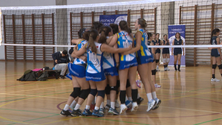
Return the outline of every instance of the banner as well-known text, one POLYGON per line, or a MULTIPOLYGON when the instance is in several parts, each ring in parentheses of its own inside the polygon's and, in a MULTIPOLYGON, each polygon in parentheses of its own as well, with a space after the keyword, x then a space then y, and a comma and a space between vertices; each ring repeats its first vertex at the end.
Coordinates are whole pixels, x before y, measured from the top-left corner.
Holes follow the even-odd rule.
POLYGON ((119 24, 119 22, 123 20, 127 21, 127 14, 119 14, 117 15, 100 15, 99 21, 106 26, 109 26, 111 24, 119 24))
MULTIPOLYGON (((169 25, 168 28, 168 38, 171 46, 172 44, 172 43, 175 38, 175 34, 178 32, 180 33, 181 37, 181 38, 183 41, 183 45, 185 45, 185 25, 169 25)), ((171 55, 172 51, 172 48, 170 48, 170 60, 169 65, 174 65, 174 55, 171 55)), ((185 48, 183 52, 181 53, 183 54, 184 52, 184 56, 181 57, 181 66, 185 66, 185 48)))

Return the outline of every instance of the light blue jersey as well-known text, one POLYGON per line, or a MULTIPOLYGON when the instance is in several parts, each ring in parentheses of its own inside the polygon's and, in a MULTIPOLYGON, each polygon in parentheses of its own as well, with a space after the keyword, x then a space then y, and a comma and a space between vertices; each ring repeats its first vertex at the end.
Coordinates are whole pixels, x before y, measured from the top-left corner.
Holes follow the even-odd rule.
MULTIPOLYGON (((87 63, 83 60, 79 58, 75 58, 74 62, 73 63, 77 65, 81 64, 85 64, 87 63)), ((85 40, 80 41, 77 45, 77 49, 79 50, 88 42, 85 40)), ((83 56, 87 56, 87 53, 84 53, 83 56)))

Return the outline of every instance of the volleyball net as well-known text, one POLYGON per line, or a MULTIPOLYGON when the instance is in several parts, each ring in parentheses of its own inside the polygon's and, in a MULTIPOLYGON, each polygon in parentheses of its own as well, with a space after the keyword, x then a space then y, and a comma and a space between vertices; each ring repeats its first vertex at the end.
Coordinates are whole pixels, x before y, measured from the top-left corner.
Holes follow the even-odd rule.
MULTIPOLYGON (((144 18, 147 22, 146 31, 152 33, 159 33, 160 35, 159 39, 163 40, 163 35, 167 34, 170 40, 174 38, 172 34, 178 32, 184 33, 184 39, 185 45, 181 46, 170 46, 173 47, 184 47, 186 51, 186 60, 190 61, 196 58, 197 62, 194 63, 200 63, 204 62, 209 63, 210 55, 210 51, 207 47, 222 47, 222 45, 210 45, 211 31, 215 28, 221 29, 222 19, 221 15, 222 9, 222 2, 219 0, 214 0, 210 1, 204 0, 146 0, 142 1, 117 2, 109 3, 69 5, 51 6, 41 6, 19 7, 1 7, 0 10, 0 28, 1 26, 0 35, 0 53, 4 53, 0 59, 11 60, 36 60, 52 60, 51 54, 57 51, 65 49, 69 50, 71 46, 71 39, 78 39, 78 30, 81 28, 89 29, 95 21, 101 22, 105 25, 112 23, 117 23, 121 20, 126 20, 132 31, 134 34, 136 32, 134 27, 135 21, 139 18, 144 18), (170 30, 169 26, 180 26, 185 24, 185 29, 177 28, 178 29, 173 28, 170 30)), ((156 48, 164 48, 169 46, 149 46, 156 48)))

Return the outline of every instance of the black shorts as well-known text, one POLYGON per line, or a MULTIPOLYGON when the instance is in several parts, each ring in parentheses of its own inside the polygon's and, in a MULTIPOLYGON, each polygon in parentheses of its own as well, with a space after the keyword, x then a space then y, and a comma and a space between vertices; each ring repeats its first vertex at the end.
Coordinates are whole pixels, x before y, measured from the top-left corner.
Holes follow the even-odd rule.
POLYGON ((211 52, 211 56, 214 57, 219 57, 221 55, 218 53, 218 49, 212 49, 211 52))
POLYGON ((162 54, 169 54, 169 48, 163 48, 162 54))
POLYGON ((180 48, 174 48, 174 55, 182 54, 182 49, 180 48))
POLYGON ((158 47, 155 52, 155 54, 158 53, 160 53, 160 49, 158 47))

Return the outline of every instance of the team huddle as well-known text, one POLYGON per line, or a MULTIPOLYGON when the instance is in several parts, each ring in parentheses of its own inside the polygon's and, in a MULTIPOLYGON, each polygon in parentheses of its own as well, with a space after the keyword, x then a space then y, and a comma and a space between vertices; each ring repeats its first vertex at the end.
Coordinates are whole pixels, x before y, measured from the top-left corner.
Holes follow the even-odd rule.
MULTIPOLYGON (((149 45, 169 45, 169 41, 166 34, 163 41, 157 39, 160 35, 158 34, 147 33, 145 29, 147 27, 146 20, 140 18, 135 21, 135 30, 137 31, 134 36, 126 21, 120 21, 119 25, 114 24, 110 24, 110 26, 104 26, 98 22, 93 23, 92 28, 88 30, 84 28, 80 29, 78 33, 79 39, 72 40, 72 44, 76 44, 71 55, 74 59, 73 63, 68 64, 69 73, 72 77, 73 91, 70 95, 66 104, 60 114, 66 116, 78 116, 82 115, 87 116, 91 115, 100 117, 104 117, 104 109, 108 109, 108 114, 118 115, 127 111, 125 110, 137 111, 139 105, 143 100, 138 93, 138 86, 136 82, 137 71, 144 86, 148 101, 146 112, 157 109, 162 101, 157 96, 155 88, 161 86, 156 83, 156 73, 159 69, 155 64, 159 64, 160 54, 160 48, 148 48, 149 45), (79 109, 87 97, 85 109, 83 112, 79 109), (104 103, 104 98, 106 94, 106 106, 104 103), (118 94, 120 100, 121 104, 118 103, 118 94), (116 111, 118 107, 120 110, 116 111), (72 111, 69 111, 71 107, 72 111), (93 109, 92 113, 90 109, 93 109)), ((168 72, 169 54, 169 48, 164 48, 162 52, 163 56, 164 70, 168 72)), ((181 49, 176 51, 182 51, 181 49)))

